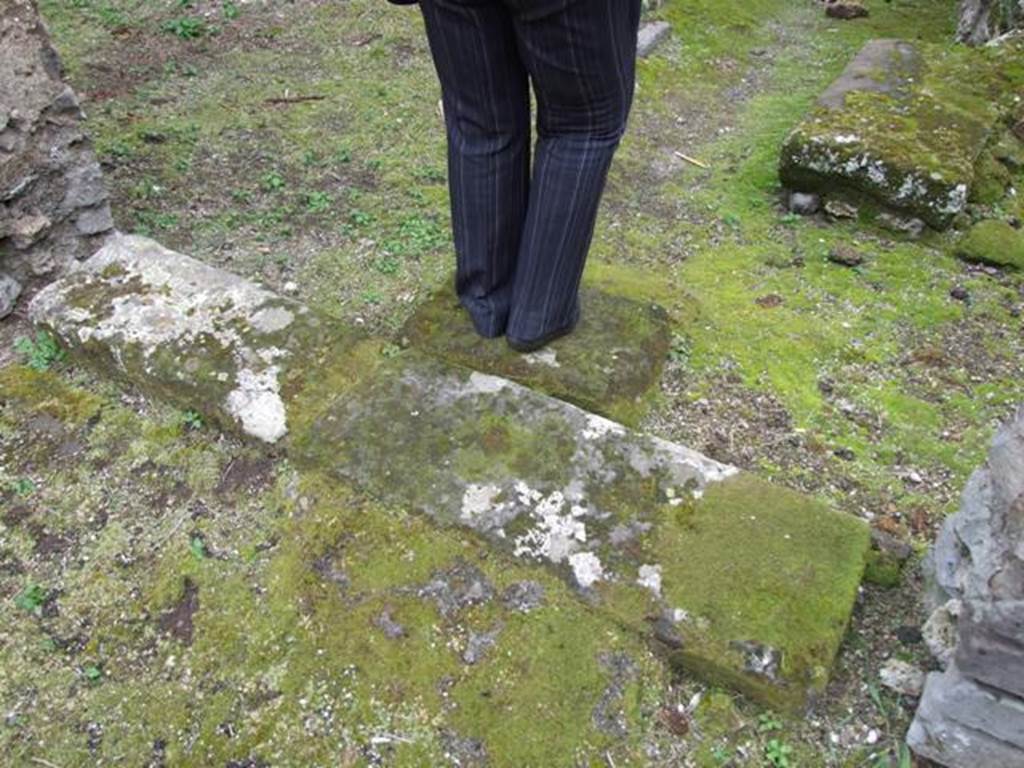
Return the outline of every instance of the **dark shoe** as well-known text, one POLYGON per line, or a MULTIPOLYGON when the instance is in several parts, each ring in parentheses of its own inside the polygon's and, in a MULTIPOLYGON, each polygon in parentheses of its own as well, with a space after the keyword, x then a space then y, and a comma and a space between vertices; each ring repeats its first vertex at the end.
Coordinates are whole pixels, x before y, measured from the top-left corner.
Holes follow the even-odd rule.
POLYGON ((510 348, 517 352, 526 354, 536 351, 556 340, 571 333, 577 325, 580 317, 580 311, 578 306, 574 311, 571 319, 569 323, 561 328, 553 330, 535 339, 527 340, 518 340, 506 335, 506 340, 510 348))

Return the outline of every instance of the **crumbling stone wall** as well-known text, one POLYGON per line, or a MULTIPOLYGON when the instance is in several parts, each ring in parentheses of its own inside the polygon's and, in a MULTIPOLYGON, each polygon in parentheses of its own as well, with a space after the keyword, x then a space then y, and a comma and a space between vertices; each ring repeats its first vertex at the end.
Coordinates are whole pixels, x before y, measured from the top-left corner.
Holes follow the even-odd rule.
POLYGON ((60 61, 33 0, 0 0, 0 318, 11 311, 23 284, 60 273, 75 260, 91 255, 114 227, 100 167, 82 123, 84 116, 73 90, 63 81, 60 61))
POLYGON ((907 741, 917 753, 950 768, 1020 768, 1024 763, 1024 407, 995 439, 986 465, 972 476, 964 493, 960 511, 946 521, 925 568, 934 586, 930 599, 935 608, 923 634, 944 670, 928 675, 923 695, 907 741))

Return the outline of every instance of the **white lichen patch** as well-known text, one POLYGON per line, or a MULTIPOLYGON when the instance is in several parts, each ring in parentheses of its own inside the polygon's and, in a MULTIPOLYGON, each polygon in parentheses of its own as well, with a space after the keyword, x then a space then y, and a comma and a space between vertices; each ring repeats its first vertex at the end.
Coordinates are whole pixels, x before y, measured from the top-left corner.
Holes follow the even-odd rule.
POLYGON ((496 500, 500 497, 502 490, 499 486, 482 484, 469 484, 463 494, 460 518, 472 527, 477 527, 481 522, 486 520, 489 513, 493 511, 496 500))
POLYGON ((253 314, 250 319, 250 326, 261 333, 273 333, 282 330, 290 325, 294 319, 294 314, 285 308, 273 306, 262 309, 253 314))
POLYGON ((274 443, 281 439, 287 432, 286 408, 279 394, 278 374, 279 370, 275 365, 258 372, 247 369, 239 370, 236 377, 237 387, 229 393, 226 402, 226 410, 240 422, 245 432, 268 443, 274 443))
POLYGON ((581 552, 570 556, 569 563, 579 587, 588 588, 604 578, 605 574, 603 566, 599 558, 592 552, 581 552))
POLYGON ((468 389, 470 393, 477 394, 492 394, 500 392, 508 387, 512 386, 512 383, 505 379, 495 376, 474 371, 470 375, 468 383, 468 389))
POLYGON ((554 368, 560 368, 561 366, 557 359, 557 354, 555 350, 550 348, 546 348, 540 351, 531 353, 524 356, 524 360, 529 364, 554 368))
POLYGON ((554 563, 560 563, 575 552, 579 545, 587 541, 587 533, 584 519, 588 511, 580 505, 570 505, 566 513, 567 500, 559 490, 544 496, 524 484, 518 488, 520 503, 533 504, 530 514, 536 524, 525 533, 515 538, 514 553, 517 557, 528 557, 547 560, 554 563))
POLYGON ((648 589, 657 597, 661 597, 662 581, 662 567, 659 565, 649 565, 645 564, 640 567, 638 573, 637 584, 648 589))

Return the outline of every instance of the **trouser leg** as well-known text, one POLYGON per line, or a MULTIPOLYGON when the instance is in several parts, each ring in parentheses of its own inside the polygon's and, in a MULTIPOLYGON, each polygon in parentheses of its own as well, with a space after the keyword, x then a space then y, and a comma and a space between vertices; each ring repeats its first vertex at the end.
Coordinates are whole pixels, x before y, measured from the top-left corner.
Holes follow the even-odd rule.
POLYGON ((538 103, 538 138, 527 212, 516 268, 511 314, 506 332, 509 338, 527 342, 570 324, 578 307, 578 290, 611 160, 624 131, 634 92, 636 49, 641 0, 506 0, 513 10, 520 55, 533 83, 538 103))
POLYGON ((489 337, 504 334, 512 298, 514 276, 528 200, 530 159, 529 90, 527 73, 520 59, 511 13, 500 0, 420 0, 430 46, 442 89, 448 140, 448 163, 452 221, 456 253, 456 293, 470 314, 478 333, 489 337))

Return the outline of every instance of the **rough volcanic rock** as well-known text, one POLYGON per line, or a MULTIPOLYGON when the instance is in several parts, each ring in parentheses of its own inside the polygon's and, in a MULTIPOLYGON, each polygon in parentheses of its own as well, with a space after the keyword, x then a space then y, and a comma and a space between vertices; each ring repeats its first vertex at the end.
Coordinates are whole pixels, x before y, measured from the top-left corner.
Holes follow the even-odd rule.
POLYGON ((919 710, 908 735, 908 743, 919 754, 950 768, 1009 768, 1024 764, 1024 545, 1024 407, 995 438, 986 465, 970 477, 959 512, 946 521, 925 567, 934 584, 929 599, 935 608, 926 629, 933 639, 929 644, 947 670, 928 676, 919 710))
POLYGON ((101 172, 83 125, 84 116, 74 93, 63 81, 61 65, 33 0, 10 0, 0 5, 0 252, 6 252, 3 267, 19 280, 60 270, 94 252, 114 225, 101 172))

